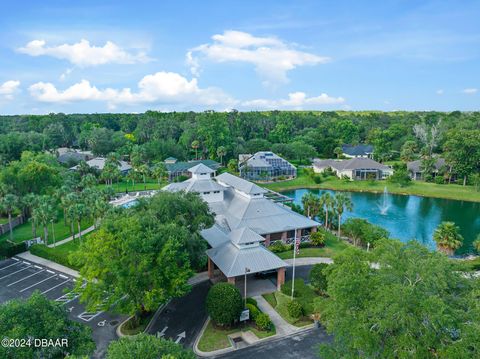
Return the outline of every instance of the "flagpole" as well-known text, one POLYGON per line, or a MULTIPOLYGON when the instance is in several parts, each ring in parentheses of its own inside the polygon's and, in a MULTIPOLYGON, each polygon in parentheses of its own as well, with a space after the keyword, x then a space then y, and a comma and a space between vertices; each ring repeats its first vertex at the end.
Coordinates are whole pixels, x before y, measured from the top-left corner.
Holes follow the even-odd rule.
POLYGON ((293 300, 294 295, 294 291, 295 269, 296 255, 297 247, 296 249, 297 243, 297 231, 295 227, 294 232, 295 230, 294 236, 293 255, 293 263, 292 282, 292 287, 291 296, 291 300, 293 300))

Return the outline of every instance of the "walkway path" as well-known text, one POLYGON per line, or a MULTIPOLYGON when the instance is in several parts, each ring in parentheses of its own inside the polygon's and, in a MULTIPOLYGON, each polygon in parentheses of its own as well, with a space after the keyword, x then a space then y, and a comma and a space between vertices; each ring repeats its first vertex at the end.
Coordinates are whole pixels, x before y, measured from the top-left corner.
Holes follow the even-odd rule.
POLYGON ((28 251, 21 253, 15 256, 29 262, 30 262, 47 267, 52 269, 78 278, 79 276, 78 271, 72 269, 49 260, 32 254, 28 251))
POLYGON ((277 335, 288 335, 292 334, 296 332, 301 329, 290 324, 283 319, 270 305, 262 296, 254 296, 253 299, 256 300, 259 309, 263 312, 269 315, 271 320, 275 326, 277 335))
MULTIPOLYGON (((59 241, 55 243, 55 246, 58 246, 66 243, 72 240, 73 240, 73 236, 71 236, 63 240, 59 241)), ((82 236, 94 230, 95 228, 95 226, 93 224, 92 226, 85 229, 80 232, 82 236)), ((51 244, 47 246, 50 248, 54 248, 54 244, 51 244)), ((77 234, 75 236, 77 239, 79 235, 77 234)))

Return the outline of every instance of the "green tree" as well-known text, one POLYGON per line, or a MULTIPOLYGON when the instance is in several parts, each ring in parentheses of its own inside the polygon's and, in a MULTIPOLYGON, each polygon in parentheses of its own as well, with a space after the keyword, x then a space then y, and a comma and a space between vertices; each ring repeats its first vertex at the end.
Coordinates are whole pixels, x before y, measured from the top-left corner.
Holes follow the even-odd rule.
POLYGON ((152 170, 152 176, 157 180, 159 188, 160 188, 161 184, 161 181, 166 179, 168 175, 167 169, 164 163, 163 162, 159 162, 155 164, 152 170))
POLYGON ((243 304, 242 297, 238 289, 233 284, 227 283, 217 283, 209 290, 206 301, 207 312, 214 323, 220 326, 228 326, 234 323, 234 321, 238 320, 243 308, 243 304))
POLYGON ((230 159, 228 162, 227 167, 229 171, 229 172, 236 173, 238 172, 238 160, 234 159, 230 159))
POLYGON ((327 288, 327 277, 325 271, 326 268, 328 268, 329 264, 323 263, 318 263, 313 266, 311 270, 309 275, 310 283, 315 289, 317 292, 322 293, 322 294, 326 292, 327 288))
POLYGON ((460 248, 463 242, 463 238, 459 232, 459 227, 453 222, 443 221, 445 222, 440 223, 434 232, 433 237, 434 240, 437 244, 439 250, 449 255, 452 255, 456 249, 460 248))
POLYGON ((395 165, 393 174, 388 177, 388 182, 399 185, 401 187, 405 187, 410 185, 411 183, 411 179, 406 166, 405 164, 400 164, 402 165, 395 165))
POLYGON ((340 192, 336 194, 335 199, 334 207, 338 217, 338 238, 341 238, 341 218, 345 210, 350 211, 354 210, 353 209, 353 204, 350 197, 345 194, 340 192))
POLYGON ((477 253, 480 253, 480 234, 478 235, 477 235, 476 239, 473 243, 473 247, 477 253))
POLYGON ((324 225, 326 229, 327 227, 328 229, 329 225, 328 216, 330 211, 333 210, 335 202, 335 198, 328 192, 324 192, 320 198, 320 207, 324 209, 325 217, 324 225))
POLYGON ((213 225, 213 217, 210 213, 207 204, 197 195, 190 193, 174 193, 162 192, 151 198, 141 200, 138 205, 127 210, 112 212, 104 218, 99 229, 82 244, 84 250, 75 252, 72 259, 81 266, 80 274, 87 282, 86 286, 78 285, 76 289, 81 293, 81 299, 86 302, 88 307, 93 309, 100 305, 111 306, 116 303, 118 310, 135 316, 136 321, 147 312, 156 310, 159 306, 172 298, 184 295, 189 289, 187 281, 193 274, 192 263, 204 265, 204 245, 198 232, 213 225))
POLYGON ((219 146, 217 149, 216 153, 217 155, 220 159, 220 164, 223 165, 223 158, 227 153, 226 147, 224 146, 219 146))
POLYGON ((13 240, 13 236, 12 217, 12 213, 19 208, 19 199, 16 195, 12 194, 6 194, 5 196, 1 197, 0 198, 0 210, 2 210, 6 212, 8 216, 9 230, 9 237, 12 242, 13 240))
POLYGON ((455 264, 441 254, 429 250, 414 240, 408 243, 391 240, 382 240, 370 254, 351 246, 336 257, 334 263, 327 268, 327 298, 321 301, 320 307, 323 322, 333 338, 332 342, 321 346, 321 358, 472 358, 480 356, 480 348, 477 343, 480 332, 480 307, 478 301, 478 283, 468 278, 454 269, 455 264), (377 263, 375 269, 370 263, 377 263))
POLYGON ((33 210, 33 217, 35 221, 43 227, 43 241, 48 245, 48 225, 56 220, 57 214, 57 210, 53 203, 52 198, 48 196, 43 196, 39 198, 37 206, 33 210))
POLYGON ((191 148, 195 150, 195 160, 198 160, 198 149, 200 146, 200 142, 197 140, 193 140, 191 144, 191 148))
POLYGON ((333 152, 334 152, 334 154, 338 157, 336 158, 340 158, 340 157, 343 153, 343 151, 341 147, 336 147, 333 152))
POLYGON ((402 161, 407 162, 412 161, 415 159, 417 150, 418 150, 416 141, 408 140, 402 145, 401 150, 400 157, 402 161))
POLYGON ((24 359, 37 358, 64 358, 68 355, 90 356, 96 347, 92 337, 92 329, 85 325, 75 322, 68 318, 68 313, 62 305, 49 300, 38 292, 34 292, 28 299, 14 299, 0 305, 0 331, 2 338, 8 338, 25 339, 32 338, 57 340, 65 338, 68 342, 68 346, 53 346, 43 347, 29 346, 10 348, 0 346, 0 357, 24 359))
POLYGON ((445 157, 447 162, 453 169, 458 174, 463 177, 463 185, 466 186, 468 177, 476 173, 480 173, 480 147, 478 144, 478 140, 480 137, 480 130, 450 130, 447 135, 447 140, 444 145, 445 157))
POLYGON ((177 344, 172 341, 142 333, 132 337, 124 337, 110 343, 107 353, 107 359, 129 359, 133 358, 152 359, 161 359, 165 358, 180 359, 195 359, 196 357, 192 351, 184 348, 179 344, 177 344))

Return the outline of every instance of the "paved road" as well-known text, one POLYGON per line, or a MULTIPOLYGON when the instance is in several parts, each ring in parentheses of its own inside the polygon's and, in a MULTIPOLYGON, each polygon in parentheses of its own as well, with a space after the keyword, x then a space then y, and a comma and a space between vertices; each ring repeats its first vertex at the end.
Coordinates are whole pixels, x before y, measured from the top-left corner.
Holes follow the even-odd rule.
POLYGON ((242 349, 237 350, 226 354, 213 357, 216 358, 241 359, 259 358, 264 359, 295 359, 300 358, 304 359, 311 358, 319 358, 318 353, 318 344, 325 343, 331 341, 331 337, 328 336, 323 329, 313 329, 285 338, 281 338, 268 341, 242 349))
POLYGON ((62 303, 69 313, 69 317, 74 320, 90 326, 93 330, 93 338, 97 344, 97 348, 94 357, 99 358, 103 358, 110 341, 117 339, 116 332, 116 326, 126 318, 125 316, 111 314, 103 311, 91 313, 85 311, 85 307, 79 303, 78 295, 72 291, 75 284, 75 278, 43 266, 36 265, 27 261, 12 258, 6 260, 0 261, 0 303, 16 298, 28 298, 35 290, 40 292, 50 299, 62 303))
POLYGON ((150 328, 149 333, 177 341, 187 347, 192 347, 207 317, 205 306, 205 302, 208 291, 211 285, 209 281, 205 281, 192 287, 192 291, 185 296, 180 298, 176 298, 171 301, 160 314, 158 318, 150 328))

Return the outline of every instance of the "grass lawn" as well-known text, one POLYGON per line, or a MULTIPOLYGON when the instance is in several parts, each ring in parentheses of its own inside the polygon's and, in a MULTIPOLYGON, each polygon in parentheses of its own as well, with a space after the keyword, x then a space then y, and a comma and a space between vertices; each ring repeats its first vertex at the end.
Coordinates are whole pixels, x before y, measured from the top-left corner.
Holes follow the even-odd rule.
MULTIPOLYGON (((133 186, 131 181, 125 181, 123 180, 119 182, 112 185, 116 193, 126 192, 127 189, 130 192, 134 191, 153 190, 157 190, 161 188, 167 184, 167 182, 160 182, 160 187, 157 181, 152 179, 147 179, 145 186, 142 181, 138 182, 135 182, 135 186, 133 186)), ((103 183, 96 185, 100 188, 104 188, 106 185, 103 183)))
POLYGON ((277 305, 276 296, 275 298, 275 293, 267 293, 262 295, 267 302, 269 303, 272 308, 275 308, 277 305))
POLYGON ((247 323, 235 328, 224 329, 215 327, 211 320, 207 326, 198 344, 199 349, 204 352, 209 352, 222 349, 227 348, 231 346, 228 335, 241 331, 246 331, 250 330, 260 339, 275 335, 275 329, 268 331, 261 331, 256 328, 254 324, 250 323, 247 323))
POLYGON ((149 312, 148 314, 140 318, 140 320, 137 326, 134 326, 134 324, 132 320, 134 318, 131 318, 121 326, 120 330, 122 334, 127 335, 135 335, 143 332, 151 320, 155 312, 149 312))
POLYGON ((9 223, 8 222, 8 218, 4 217, 0 217, 0 225, 3 224, 9 223))
MULTIPOLYGON (((299 254, 295 256, 298 258, 315 257, 331 257, 347 248, 350 244, 342 240, 340 240, 332 234, 328 233, 325 240, 325 247, 320 247, 300 248, 299 254)), ((289 259, 293 258, 293 250, 283 252, 277 253, 275 254, 282 259, 289 259)))
POLYGON ((391 184, 386 181, 345 181, 335 177, 322 178, 322 182, 317 184, 303 172, 302 168, 298 168, 298 177, 292 180, 261 185, 267 188, 278 192, 302 188, 327 189, 345 191, 374 192, 382 193, 385 185, 390 193, 403 194, 408 194, 422 196, 480 202, 480 191, 476 191, 473 186, 463 186, 455 184, 438 184, 419 181, 412 181, 411 185, 404 187, 395 184, 391 184))
MULTIPOLYGON (((19 243, 33 238, 32 227, 31 223, 27 221, 21 225, 14 228, 13 233, 13 241, 19 243)), ((58 215, 58 219, 54 226, 55 238, 57 242, 66 238, 70 236, 70 225, 65 226, 64 223, 63 211, 59 211, 58 215)), ((91 220, 84 219, 81 223, 81 229, 83 230, 89 227, 93 224, 91 220)), ((53 234, 51 224, 48 227, 48 242, 49 244, 53 243, 53 234)), ((37 226, 37 236, 43 236, 43 229, 41 226, 37 226)), ((9 238, 9 234, 8 232, 0 236, 0 242, 9 238)), ((75 223, 75 231, 77 231, 77 226, 75 223)))
MULTIPOLYGON (((303 327, 314 322, 308 317, 313 311, 313 301, 315 297, 315 294, 312 289, 312 296, 308 295, 304 297, 296 297, 295 299, 301 303, 304 308, 305 312, 305 316, 298 318, 293 318, 288 314, 287 305, 290 301, 290 297, 280 292, 273 293, 275 297, 276 305, 274 308, 287 322, 298 327, 303 327)), ((266 300, 268 299, 263 295, 266 300)))

